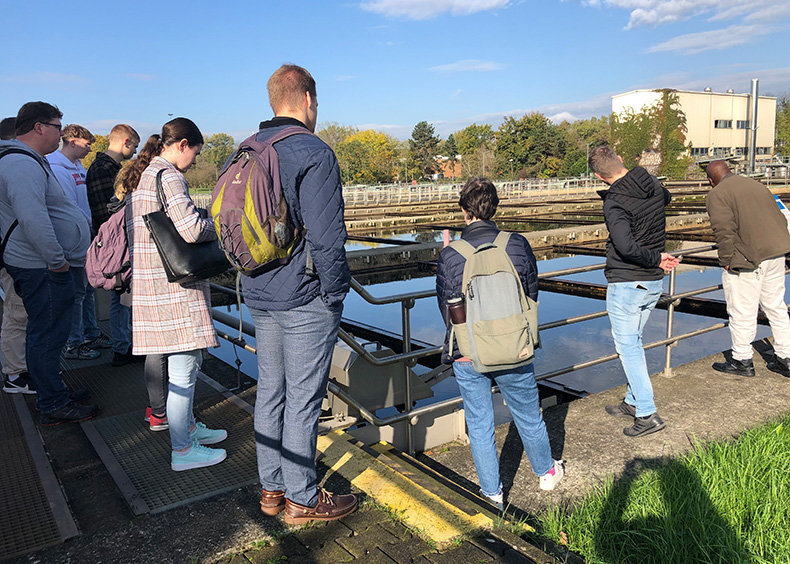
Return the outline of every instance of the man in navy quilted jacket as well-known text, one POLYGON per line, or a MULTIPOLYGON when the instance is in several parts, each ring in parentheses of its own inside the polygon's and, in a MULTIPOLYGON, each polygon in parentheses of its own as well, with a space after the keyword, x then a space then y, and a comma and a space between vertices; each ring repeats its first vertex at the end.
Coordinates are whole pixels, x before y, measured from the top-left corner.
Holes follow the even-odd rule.
POLYGON ((606 245, 607 308, 616 350, 620 358, 628 383, 626 396, 622 403, 606 407, 606 412, 611 415, 633 419, 633 424, 623 430, 625 436, 636 437, 660 431, 665 425, 656 410, 642 342, 643 329, 662 292, 664 273, 673 269, 680 261, 665 252, 665 207, 672 197, 658 180, 641 167, 636 167, 630 171, 623 166, 622 160, 609 146, 600 146, 590 152, 588 164, 597 177, 610 187, 599 192, 603 202, 604 217, 609 234, 606 245))
POLYGON ((305 234, 288 263, 253 278, 243 277, 244 296, 255 324, 259 374, 254 422, 259 474, 262 490, 261 509, 267 515, 276 515, 285 509, 285 522, 299 524, 315 520, 336 520, 354 511, 358 503, 354 495, 335 495, 317 486, 315 460, 318 422, 322 401, 326 393, 330 367, 345 298, 351 282, 344 246, 347 236, 344 221, 344 206, 339 165, 331 148, 314 135, 317 119, 316 84, 309 72, 299 66, 286 64, 273 73, 267 84, 269 99, 275 118, 261 123, 256 140, 261 143, 286 127, 304 127, 310 134, 293 135, 276 143, 283 192, 295 223, 305 234))

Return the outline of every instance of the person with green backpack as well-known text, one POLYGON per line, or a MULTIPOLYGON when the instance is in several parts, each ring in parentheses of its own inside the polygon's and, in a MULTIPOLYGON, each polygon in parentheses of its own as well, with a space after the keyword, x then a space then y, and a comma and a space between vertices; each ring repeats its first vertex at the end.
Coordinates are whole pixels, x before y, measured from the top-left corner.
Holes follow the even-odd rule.
POLYGON ((442 357, 442 363, 451 363, 462 396, 469 438, 482 494, 500 508, 505 507, 495 440, 494 408, 491 391, 493 384, 498 386, 511 412, 534 474, 539 477, 539 487, 544 490, 553 490, 564 476, 563 461, 553 460, 546 427, 541 412, 533 365, 534 349, 539 346, 537 326, 537 304, 538 284, 536 260, 528 241, 519 234, 501 232, 492 220, 500 200, 490 179, 474 177, 468 180, 460 193, 459 204, 463 212, 466 224, 459 240, 452 243, 438 255, 436 288, 438 303, 447 327, 442 357))

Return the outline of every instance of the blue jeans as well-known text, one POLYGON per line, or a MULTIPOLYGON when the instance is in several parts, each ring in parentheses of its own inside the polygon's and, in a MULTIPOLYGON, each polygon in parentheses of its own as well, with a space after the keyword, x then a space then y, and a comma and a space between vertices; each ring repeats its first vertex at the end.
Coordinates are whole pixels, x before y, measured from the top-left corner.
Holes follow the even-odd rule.
POLYGON ((607 289, 607 310, 610 320, 615 347, 621 361, 628 383, 625 402, 635 407, 637 417, 643 417, 655 413, 656 409, 653 398, 653 391, 647 368, 644 350, 642 346, 642 335, 644 327, 662 292, 663 280, 639 281, 609 283, 607 289))
POLYGON ((95 290, 87 281, 87 275, 86 277, 86 286, 85 299, 83 303, 83 326, 84 340, 92 340, 102 335, 101 331, 98 327, 95 312, 95 290))
POLYGON ((455 362, 452 367, 461 392, 471 449, 482 493, 488 497, 502 493, 495 437, 494 412, 491 389, 494 382, 498 385, 516 424, 526 454, 535 475, 540 477, 553 469, 553 461, 547 432, 540 408, 538 391, 532 364, 512 369, 483 374, 475 371, 471 362, 455 362))
POLYGON ((60 356, 69 334, 74 306, 74 293, 72 277, 69 272, 58 273, 47 269, 24 269, 6 265, 6 269, 13 279, 16 292, 21 298, 28 316, 26 335, 26 356, 28 371, 36 386, 38 403, 42 413, 50 413, 68 404, 70 400, 67 389, 60 375, 60 356))
POLYGON ((300 505, 315 506, 318 501, 315 459, 318 421, 322 402, 326 392, 332 356, 342 313, 342 303, 329 308, 319 296, 308 304, 285 311, 268 311, 249 308, 255 324, 259 376, 254 421, 258 467, 261 486, 268 491, 285 491, 288 499, 300 505))
POLYGON ((119 354, 126 354, 129 350, 131 346, 131 308, 121 304, 120 295, 113 291, 111 295, 109 311, 109 319, 112 350, 119 354))
POLYGON ((191 430, 195 424, 193 409, 194 389, 201 361, 201 350, 195 350, 187 352, 167 354, 168 372, 168 381, 167 414, 172 450, 184 450, 192 445, 191 430))

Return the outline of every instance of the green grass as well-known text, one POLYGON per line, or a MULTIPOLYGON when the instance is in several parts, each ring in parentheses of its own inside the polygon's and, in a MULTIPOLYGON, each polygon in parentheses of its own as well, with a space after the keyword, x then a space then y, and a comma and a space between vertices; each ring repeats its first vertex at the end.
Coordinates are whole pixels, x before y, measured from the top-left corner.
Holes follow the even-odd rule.
POLYGON ((587 564, 706 563, 790 563, 790 415, 780 420, 745 432, 730 441, 696 445, 692 451, 675 459, 636 460, 622 478, 609 480, 569 510, 554 506, 539 517, 540 533, 586 558, 587 564))

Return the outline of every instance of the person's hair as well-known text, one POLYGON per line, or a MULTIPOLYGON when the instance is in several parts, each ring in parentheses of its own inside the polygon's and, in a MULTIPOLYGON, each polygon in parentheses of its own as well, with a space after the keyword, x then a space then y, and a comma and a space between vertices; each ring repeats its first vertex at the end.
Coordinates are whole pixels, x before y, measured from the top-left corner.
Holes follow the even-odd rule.
POLYGON ((114 189, 116 197, 120 200, 123 200, 125 196, 136 189, 143 171, 147 168, 153 158, 161 154, 164 148, 160 134, 153 134, 146 142, 142 148, 138 153, 136 158, 125 163, 116 176, 114 183, 114 189))
POLYGON ((459 201, 459 206, 474 219, 488 220, 492 218, 496 212, 499 200, 495 186, 487 177, 472 177, 466 183, 460 192, 459 201))
POLYGON ((91 143, 95 142, 95 138, 87 128, 76 124, 70 124, 62 129, 62 137, 66 143, 67 142, 73 139, 83 139, 87 140, 91 143))
POLYGON ((114 185, 115 195, 121 200, 129 193, 133 192, 139 183, 141 175, 154 157, 160 155, 165 148, 186 138, 190 147, 203 144, 204 140, 202 134, 194 122, 188 119, 179 117, 164 124, 161 135, 154 134, 148 139, 136 158, 125 164, 116 177, 114 185))
POLYGON ((591 170, 605 178, 611 178, 621 171, 624 167, 614 150, 609 145, 601 145, 591 150, 589 156, 588 163, 591 170))
POLYGON ((316 99, 316 83, 310 73, 305 69, 299 66, 291 64, 284 64, 274 72, 268 81, 267 87, 270 105, 275 114, 283 110, 300 108, 305 92, 309 92, 312 98, 316 99))
POLYGON ((723 160, 715 160, 710 162, 706 168, 706 175, 714 184, 718 184, 726 176, 732 172, 727 163, 723 160))
POLYGON ((8 117, 1 120, 0 123, 0 140, 9 140, 15 138, 16 135, 15 130, 16 117, 8 117))
POLYGON ((64 116, 56 106, 40 101, 28 102, 21 107, 16 117, 15 130, 16 136, 23 135, 31 131, 37 122, 46 123, 53 119, 60 119, 64 116))
POLYGON ((111 141, 121 138, 127 138, 139 142, 140 137, 136 130, 129 125, 125 124, 117 124, 112 128, 110 132, 109 137, 111 141))

